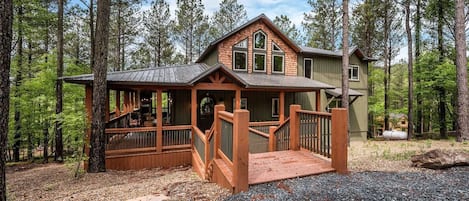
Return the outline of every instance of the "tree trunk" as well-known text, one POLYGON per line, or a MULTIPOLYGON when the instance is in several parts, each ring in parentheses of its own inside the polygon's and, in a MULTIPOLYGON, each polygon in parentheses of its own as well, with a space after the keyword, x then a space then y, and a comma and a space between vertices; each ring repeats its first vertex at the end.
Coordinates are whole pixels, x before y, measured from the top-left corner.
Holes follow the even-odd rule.
POLYGON ((17 69, 15 83, 15 96, 14 111, 15 109, 14 118, 15 125, 14 146, 14 151, 13 153, 14 157, 14 161, 17 162, 20 160, 21 138, 21 116, 19 98, 20 100, 21 95, 19 87, 20 87, 22 81, 23 61, 23 37, 24 39, 23 30, 23 5, 19 5, 18 12, 18 33, 17 56, 17 69))
POLYGON ((116 65, 114 69, 115 71, 119 71, 123 70, 121 68, 121 39, 122 35, 121 18, 121 9, 122 4, 121 0, 119 0, 117 3, 117 42, 116 54, 117 53, 115 60, 116 58, 116 65))
POLYGON ((93 112, 91 127, 90 149, 89 164, 88 171, 93 173, 106 171, 105 164, 105 143, 104 139, 105 135, 105 115, 106 109, 105 109, 107 90, 107 84, 106 80, 108 51, 109 26, 110 10, 110 0, 98 0, 97 17, 97 24, 95 47, 96 52, 95 59, 95 64, 93 70, 94 77, 93 88, 93 104, 92 108, 93 112))
MULTIPOLYGON (((438 87, 439 100, 438 109, 440 129, 440 137, 441 139, 445 139, 447 138, 446 131, 447 133, 446 120, 446 89, 443 87, 438 87)), ((438 1, 438 18, 437 29, 438 41, 439 59, 439 63, 442 64, 444 59, 445 52, 444 51, 444 45, 443 32, 444 20, 443 5, 442 1, 438 1)))
POLYGON ((44 142, 43 153, 43 163, 48 163, 48 159, 49 153, 48 154, 49 144, 49 130, 48 132, 49 124, 47 118, 43 118, 43 131, 44 139, 43 144, 44 142))
POLYGON ((90 19, 89 23, 90 29, 90 49, 91 47, 90 56, 90 67, 92 71, 94 66, 95 60, 95 35, 94 16, 94 0, 90 0, 89 15, 90 19))
MULTIPOLYGON (((341 100, 342 104, 342 108, 345 108, 347 111, 347 115, 349 112, 349 92, 348 94, 349 86, 349 46, 348 42, 349 32, 349 27, 348 4, 349 4, 348 0, 343 0, 342 4, 343 8, 343 20, 342 43, 343 47, 342 56, 342 96, 341 100)), ((349 128, 347 129, 348 137, 348 142, 350 142, 350 135, 349 128)))
POLYGON ((411 33, 412 31, 410 27, 410 8, 411 0, 407 0, 405 4, 406 18, 405 24, 407 36, 408 50, 408 133, 407 138, 408 140, 412 138, 413 134, 413 58, 412 49, 413 51, 412 44, 412 35, 411 33))
MULTIPOLYGON (((418 64, 420 56, 420 52, 421 52, 420 48, 421 40, 420 42, 421 24, 421 0, 417 0, 416 10, 415 19, 416 17, 415 24, 416 29, 415 32, 415 53, 416 69, 416 73, 420 75, 421 71, 420 67, 418 64)), ((416 83, 417 87, 417 91, 418 91, 416 95, 417 103, 417 120, 416 125, 417 129, 417 133, 422 134, 424 126, 423 125, 423 107, 422 109, 423 101, 420 93, 421 93, 422 90, 421 85, 420 76, 417 76, 416 83)))
POLYGON ((456 0, 456 25, 455 29, 456 35, 456 53, 457 87, 458 92, 457 103, 457 120, 458 124, 457 131, 458 141, 463 141, 469 140, 469 116, 468 111, 469 105, 468 101, 469 95, 468 96, 467 77, 467 62, 466 53, 467 49, 466 45, 465 22, 465 15, 464 8, 465 10, 464 0, 456 0))
POLYGON ((0 113, 5 115, 0 115, 0 201, 6 201, 6 172, 5 168, 6 164, 6 155, 8 132, 10 95, 10 74, 11 52, 12 33, 13 11, 13 4, 12 0, 4 0, 0 2, 0 113))
POLYGON ((389 103, 388 90, 389 92, 388 83, 390 82, 388 79, 389 66, 388 61, 389 53, 387 44, 389 36, 389 26, 388 5, 389 4, 387 0, 385 1, 385 5, 384 28, 384 36, 383 40, 385 45, 384 46, 384 98, 384 128, 385 130, 389 130, 389 110, 388 112, 389 107, 389 103))
POLYGON ((61 115, 63 107, 63 80, 59 78, 63 77, 63 51, 64 43, 63 34, 64 30, 63 28, 63 24, 64 0, 58 0, 58 19, 57 42, 57 70, 56 93, 56 110, 55 133, 55 151, 54 160, 61 162, 63 161, 63 143, 62 136, 61 115))
MULTIPOLYGON (((28 66, 27 72, 28 74, 28 79, 29 79, 33 78, 32 67, 33 60, 32 55, 33 50, 32 46, 32 42, 30 38, 28 41, 27 39, 28 49, 28 66)), ((28 127, 27 138, 27 157, 29 161, 32 161, 33 159, 33 147, 32 136, 33 134, 30 129, 32 127, 28 127)), ((28 115, 28 118, 32 119, 32 115, 28 115)))

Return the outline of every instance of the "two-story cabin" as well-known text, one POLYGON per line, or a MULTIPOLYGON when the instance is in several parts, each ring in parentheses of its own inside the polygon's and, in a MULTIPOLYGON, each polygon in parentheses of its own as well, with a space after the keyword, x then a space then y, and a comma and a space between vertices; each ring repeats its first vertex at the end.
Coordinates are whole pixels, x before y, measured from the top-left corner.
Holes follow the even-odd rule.
MULTIPOLYGON (((229 113, 237 109, 249 109, 249 124, 262 139, 255 137, 249 140, 261 140, 269 134, 269 126, 283 125, 288 121, 290 104, 299 104, 303 109, 326 112, 333 107, 340 106, 341 60, 341 53, 301 46, 296 44, 286 36, 264 15, 260 15, 212 43, 194 64, 151 68, 108 73, 107 77, 108 99, 106 118, 107 122, 106 137, 106 166, 111 169, 134 169, 161 166, 165 167, 183 164, 195 164, 190 148, 195 146, 202 159, 204 154, 212 156, 214 150, 200 148, 200 144, 208 144, 212 143, 207 136, 195 139, 194 132, 213 130, 214 106, 221 103, 229 113)), ((370 60, 357 49, 350 51, 350 91, 351 109, 349 115, 352 136, 366 138, 367 124, 367 65, 370 60)), ((331 140, 325 135, 331 131, 330 116, 324 120, 312 119, 300 122, 310 124, 299 128, 314 133, 314 137, 302 136, 302 140, 314 138, 316 143, 302 144, 302 147, 320 147, 329 150, 330 146, 325 144, 331 140)), ((93 75, 82 75, 63 78, 67 82, 86 85, 86 98, 87 112, 91 115, 91 108, 93 75)), ((250 152, 265 152, 270 141, 266 143, 248 147, 250 152)), ((282 143, 277 141, 277 147, 282 143)))

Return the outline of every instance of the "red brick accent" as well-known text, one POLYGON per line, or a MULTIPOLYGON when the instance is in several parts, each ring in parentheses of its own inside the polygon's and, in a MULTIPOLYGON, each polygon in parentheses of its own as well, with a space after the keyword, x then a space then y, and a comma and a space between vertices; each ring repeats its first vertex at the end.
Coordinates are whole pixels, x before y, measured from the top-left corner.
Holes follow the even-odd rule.
POLYGON ((266 70, 267 74, 272 74, 272 41, 276 43, 285 53, 285 67, 284 71, 285 75, 292 76, 297 76, 297 56, 296 52, 281 39, 269 28, 261 21, 258 21, 243 29, 218 44, 218 61, 228 67, 232 69, 232 47, 239 42, 247 38, 248 38, 248 71, 250 74, 253 70, 253 34, 258 31, 261 30, 266 34, 267 38, 266 61, 266 70))

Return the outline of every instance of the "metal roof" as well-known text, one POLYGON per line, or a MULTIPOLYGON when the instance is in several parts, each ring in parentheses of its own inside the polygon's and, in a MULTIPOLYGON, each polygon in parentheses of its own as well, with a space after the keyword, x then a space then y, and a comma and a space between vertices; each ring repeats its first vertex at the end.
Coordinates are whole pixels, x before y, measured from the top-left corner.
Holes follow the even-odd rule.
MULTIPOLYGON (((107 74, 107 80, 109 83, 116 84, 120 83, 130 85, 167 85, 171 86, 178 85, 186 85, 195 78, 201 74, 211 68, 205 64, 199 63, 186 65, 151 68, 136 70, 113 72, 107 74)), ((86 74, 86 75, 63 77, 64 81, 72 83, 84 84, 92 82, 94 80, 94 76, 91 74, 86 74)))
MULTIPOLYGON (((326 89, 326 93, 327 93, 335 97, 339 97, 342 96, 342 88, 337 88, 333 89, 326 89)), ((352 89, 350 89, 348 90, 349 96, 363 96, 363 94, 359 92, 352 89)))
MULTIPOLYGON (((342 50, 335 51, 327 50, 316 48, 305 46, 300 46, 301 50, 301 53, 311 54, 327 56, 334 57, 342 57, 342 50)), ((357 54, 359 58, 365 61, 377 61, 377 59, 368 57, 364 55, 360 49, 358 47, 354 46, 349 49, 349 56, 353 54, 357 54)))
MULTIPOLYGON (((222 71, 228 76, 232 77, 234 81, 238 83, 242 87, 254 89, 264 89, 268 88, 283 89, 311 90, 322 89, 332 89, 336 87, 300 76, 268 75, 264 73, 257 73, 235 72, 221 64, 210 67, 205 64, 189 64, 191 65, 165 67, 115 72, 108 73, 107 78, 108 83, 112 84, 131 85, 148 85, 171 86, 193 86, 206 77, 218 70, 222 71)), ((94 78, 92 74, 76 76, 62 77, 63 80, 70 83, 87 84, 92 82, 94 78)))

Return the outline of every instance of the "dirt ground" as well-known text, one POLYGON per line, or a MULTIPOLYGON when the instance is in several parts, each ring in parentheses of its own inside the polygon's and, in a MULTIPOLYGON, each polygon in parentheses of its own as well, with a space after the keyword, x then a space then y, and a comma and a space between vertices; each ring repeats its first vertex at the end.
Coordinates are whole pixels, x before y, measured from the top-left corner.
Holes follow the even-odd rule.
MULTIPOLYGON (((159 196, 166 197, 170 200, 213 200, 222 199, 229 195, 228 191, 219 187, 215 184, 202 180, 194 173, 190 167, 180 167, 169 169, 154 169, 134 171, 114 171, 110 170, 104 173, 90 174, 84 174, 78 178, 74 178, 73 168, 67 165, 52 163, 48 164, 23 164, 7 167, 7 182, 8 200, 119 200, 155 200, 159 196)), ((430 171, 411 167, 410 159, 411 155, 422 153, 429 150, 438 148, 443 149, 455 149, 469 151, 469 144, 449 141, 422 140, 424 141, 378 141, 352 142, 349 151, 349 167, 351 171, 430 171)))

